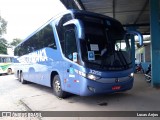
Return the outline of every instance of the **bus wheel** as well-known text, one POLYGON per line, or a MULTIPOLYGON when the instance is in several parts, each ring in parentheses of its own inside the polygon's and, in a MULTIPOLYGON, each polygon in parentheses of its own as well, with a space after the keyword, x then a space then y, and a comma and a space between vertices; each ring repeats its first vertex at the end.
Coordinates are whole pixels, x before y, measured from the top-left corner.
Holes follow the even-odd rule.
POLYGON ((20 72, 18 70, 17 75, 18 81, 21 82, 20 79, 20 72))
POLYGON ((59 75, 56 75, 53 80, 52 85, 54 94, 60 98, 65 98, 67 94, 66 92, 61 89, 61 84, 60 80, 59 75))
POLYGON ((12 74, 12 69, 10 68, 8 68, 7 73, 7 74, 11 75, 9 74, 12 74))
POLYGON ((21 72, 20 75, 20 80, 22 84, 26 84, 27 82, 28 81, 24 80, 23 76, 23 72, 21 72))

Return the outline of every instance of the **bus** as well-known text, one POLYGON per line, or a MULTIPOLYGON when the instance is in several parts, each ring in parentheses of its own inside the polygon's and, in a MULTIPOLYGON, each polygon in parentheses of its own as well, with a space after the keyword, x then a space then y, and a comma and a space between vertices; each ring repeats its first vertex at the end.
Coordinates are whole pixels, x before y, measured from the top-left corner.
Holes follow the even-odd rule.
POLYGON ((14 56, 2 54, 0 54, 0 75, 5 74, 12 74, 13 72, 13 66, 14 60, 14 56))
POLYGON ((113 18, 95 13, 85 11, 73 10, 67 10, 59 14, 51 19, 30 35, 22 42, 16 47, 14 51, 14 55, 17 56, 17 61, 15 70, 15 74, 19 80, 24 84, 28 82, 31 82, 50 87, 52 88, 55 95, 59 97, 64 98, 70 93, 75 94, 82 96, 88 96, 97 94, 112 93, 128 90, 132 88, 134 79, 133 72, 133 65, 131 49, 131 41, 130 37, 136 35, 141 44, 143 43, 141 33, 134 31, 125 31, 121 23, 113 18))

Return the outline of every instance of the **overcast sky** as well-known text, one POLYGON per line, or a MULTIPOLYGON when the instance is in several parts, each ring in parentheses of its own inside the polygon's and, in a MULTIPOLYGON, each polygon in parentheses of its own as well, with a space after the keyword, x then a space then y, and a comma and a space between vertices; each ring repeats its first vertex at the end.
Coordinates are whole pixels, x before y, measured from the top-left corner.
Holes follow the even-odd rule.
POLYGON ((65 7, 61 4, 59 0, 0 0, 0 13, 1 17, 5 19, 8 22, 7 27, 7 34, 3 36, 10 42, 15 38, 25 39, 23 38, 25 38, 39 27, 51 18, 58 12, 61 12, 65 10, 65 7))

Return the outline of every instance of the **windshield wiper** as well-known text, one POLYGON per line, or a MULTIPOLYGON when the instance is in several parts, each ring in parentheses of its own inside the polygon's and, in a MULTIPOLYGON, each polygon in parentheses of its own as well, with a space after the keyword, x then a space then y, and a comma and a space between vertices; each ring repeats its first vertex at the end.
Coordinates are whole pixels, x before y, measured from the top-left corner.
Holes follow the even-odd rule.
POLYGON ((118 56, 120 60, 123 65, 124 68, 129 68, 128 64, 125 57, 124 56, 121 50, 117 51, 117 56, 118 56))
POLYGON ((117 51, 118 49, 117 54, 120 60, 123 65, 124 69, 125 67, 129 68, 128 64, 125 57, 124 56, 121 50, 121 48, 119 48, 119 47, 116 43, 117 51), (121 55, 119 55, 120 52, 121 55), (121 56, 122 56, 122 57, 121 58, 121 56))

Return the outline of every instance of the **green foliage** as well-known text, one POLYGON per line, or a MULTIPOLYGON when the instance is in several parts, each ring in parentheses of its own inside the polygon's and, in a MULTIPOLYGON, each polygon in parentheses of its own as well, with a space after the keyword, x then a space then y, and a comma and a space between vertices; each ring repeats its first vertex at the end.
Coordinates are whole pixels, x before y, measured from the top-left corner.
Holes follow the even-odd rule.
POLYGON ((17 46, 21 41, 22 43, 22 40, 17 38, 13 39, 13 40, 10 44, 10 45, 15 46, 17 46))
POLYGON ((7 49, 8 45, 7 40, 3 39, 5 38, 0 38, 0 54, 7 54, 7 49))
POLYGON ((3 18, 2 19, 0 15, 0 36, 5 33, 6 33, 6 29, 7 31, 6 27, 7 29, 7 23, 3 18))
POLYGON ((1 54, 7 54, 7 50, 8 44, 6 39, 2 38, 1 37, 5 32, 6 34, 7 23, 3 18, 2 19, 0 15, 0 55, 1 54))

